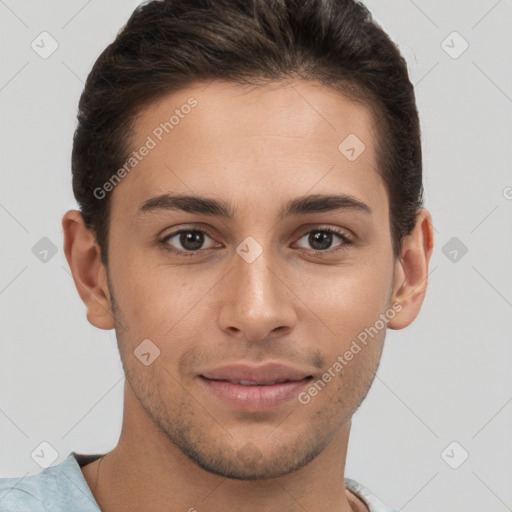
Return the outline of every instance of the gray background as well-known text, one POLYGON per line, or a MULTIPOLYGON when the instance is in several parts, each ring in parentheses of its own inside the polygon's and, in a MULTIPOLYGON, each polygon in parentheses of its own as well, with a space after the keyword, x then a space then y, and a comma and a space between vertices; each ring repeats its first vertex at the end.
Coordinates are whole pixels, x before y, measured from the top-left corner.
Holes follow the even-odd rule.
MULTIPOLYGON (((436 237, 427 297, 418 319, 404 331, 389 331, 379 373, 366 400, 354 416, 346 475, 361 482, 387 503, 405 511, 512 511, 512 347, 510 329, 512 306, 512 216, 512 176, 510 166, 512 111, 511 39, 512 5, 511 0, 368 0, 367 6, 405 54, 416 91, 423 129, 426 205, 433 215, 436 237)), ((122 0, 24 1, 0 0, 1 101, 0 276, 0 476, 23 476, 41 471, 30 454, 45 440, 55 448, 58 463, 71 451, 97 453, 110 450, 117 442, 121 427, 124 378, 113 331, 100 331, 88 323, 63 253, 61 219, 66 209, 77 208, 71 190, 70 158, 77 103, 86 77, 99 53, 111 42, 138 2, 122 0), (45 30, 59 43, 56 51, 44 60, 30 45, 45 30), (54 246, 56 253, 48 252, 45 262, 42 249, 54 246)))

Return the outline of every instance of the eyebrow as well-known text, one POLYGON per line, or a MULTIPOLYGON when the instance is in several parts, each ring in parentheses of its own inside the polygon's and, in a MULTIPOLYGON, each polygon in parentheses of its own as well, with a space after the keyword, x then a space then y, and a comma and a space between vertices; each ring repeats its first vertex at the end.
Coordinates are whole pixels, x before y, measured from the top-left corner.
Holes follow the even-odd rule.
MULTIPOLYGON (((164 211, 181 210, 188 213, 208 215, 229 219, 234 218, 236 210, 233 204, 226 201, 202 196, 162 194, 144 201, 140 206, 135 216, 139 217, 154 212, 164 211)), ((281 220, 287 217, 295 215, 302 215, 321 212, 350 210, 357 211, 370 215, 373 213, 372 209, 366 204, 347 194, 335 195, 316 194, 297 198, 289 201, 281 210, 279 216, 281 220)))

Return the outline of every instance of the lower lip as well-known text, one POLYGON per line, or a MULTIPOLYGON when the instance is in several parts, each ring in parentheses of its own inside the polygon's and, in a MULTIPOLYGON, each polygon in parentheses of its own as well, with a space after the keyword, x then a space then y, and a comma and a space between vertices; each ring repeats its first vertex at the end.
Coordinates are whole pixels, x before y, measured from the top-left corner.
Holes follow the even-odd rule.
POLYGON ((204 383, 211 392, 229 406, 240 410, 255 411, 267 410, 283 404, 296 397, 303 388, 310 382, 311 378, 306 378, 299 381, 294 381, 278 383, 270 385, 250 385, 234 384, 230 382, 222 380, 213 380, 200 376, 200 380, 204 383))

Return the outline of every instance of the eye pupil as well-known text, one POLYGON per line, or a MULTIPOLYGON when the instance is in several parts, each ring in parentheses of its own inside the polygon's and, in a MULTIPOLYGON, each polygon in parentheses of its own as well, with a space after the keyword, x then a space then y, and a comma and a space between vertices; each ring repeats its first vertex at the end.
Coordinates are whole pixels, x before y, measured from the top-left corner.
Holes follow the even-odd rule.
POLYGON ((316 250, 323 250, 327 249, 331 246, 332 242, 332 238, 333 234, 328 232, 322 231, 317 231, 311 233, 309 237, 309 241, 312 247, 316 250), (314 246, 318 243, 320 243, 320 247, 314 246))
POLYGON ((189 231, 181 233, 180 238, 180 242, 183 247, 188 250, 193 251, 200 249, 204 242, 204 234, 200 232, 194 231, 189 231))

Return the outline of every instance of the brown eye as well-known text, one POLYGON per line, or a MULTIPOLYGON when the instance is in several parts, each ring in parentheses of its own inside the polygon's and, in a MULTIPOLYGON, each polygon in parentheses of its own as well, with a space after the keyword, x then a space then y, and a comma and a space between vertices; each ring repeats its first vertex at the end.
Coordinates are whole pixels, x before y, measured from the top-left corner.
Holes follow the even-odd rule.
POLYGON ((163 238, 161 242, 166 250, 179 254, 187 255, 192 255, 196 252, 204 249, 203 245, 206 238, 212 239, 205 231, 197 229, 191 230, 181 230, 170 234, 163 238))
POLYGON ((329 228, 330 229, 319 229, 310 231, 303 236, 300 240, 305 239, 309 247, 299 246, 305 248, 310 248, 316 252, 326 252, 330 249, 332 249, 332 245, 337 239, 342 242, 336 245, 341 249, 348 245, 350 245, 352 242, 345 234, 329 228))

